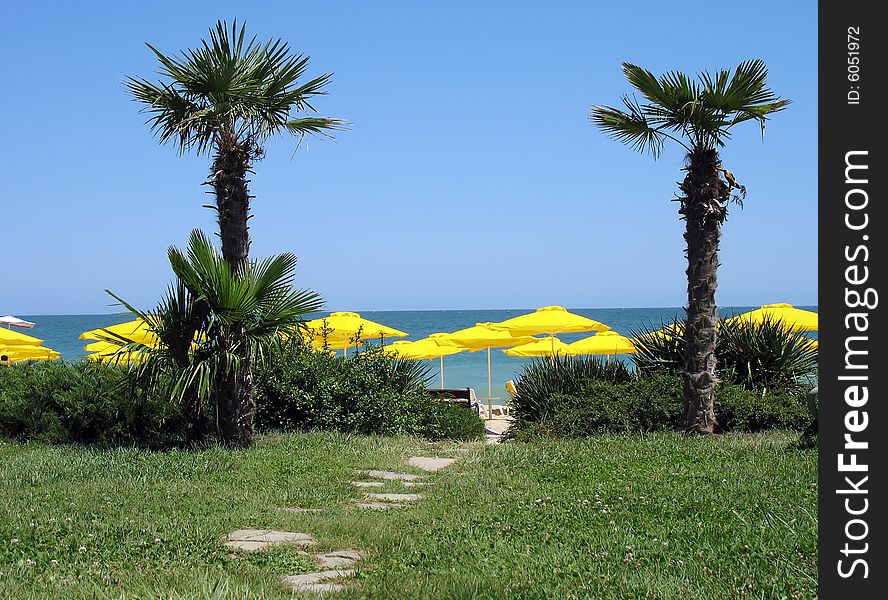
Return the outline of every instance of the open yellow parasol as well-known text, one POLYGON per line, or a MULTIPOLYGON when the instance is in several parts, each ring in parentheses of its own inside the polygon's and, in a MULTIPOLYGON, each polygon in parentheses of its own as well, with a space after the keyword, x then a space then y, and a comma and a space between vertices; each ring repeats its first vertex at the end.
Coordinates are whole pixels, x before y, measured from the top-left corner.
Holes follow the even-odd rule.
POLYGON ((31 360, 40 361, 50 361, 60 358, 60 353, 49 348, 38 345, 22 344, 8 345, 0 343, 0 361, 12 363, 23 362, 31 360))
POLYGON ((386 349, 386 353, 397 358, 408 360, 424 360, 438 358, 440 362, 440 388, 444 389, 444 357, 465 351, 465 348, 461 348, 456 346, 448 346, 440 345, 435 336, 438 338, 447 334, 436 333, 427 338, 416 341, 397 341, 393 343, 386 349))
POLYGON ((636 350, 632 340, 619 334, 614 331, 604 331, 577 341, 567 346, 569 355, 614 355, 619 354, 634 353, 636 350))
POLYGON ((158 342, 158 338, 150 329, 147 323, 140 318, 134 320, 103 328, 94 329, 80 334, 79 339, 105 341, 109 339, 123 338, 131 342, 143 344, 149 346, 156 346, 158 342))
POLYGON ((537 338, 526 336, 516 336, 507 331, 491 329, 491 323, 479 323, 474 326, 434 338, 441 345, 461 347, 473 352, 481 350, 487 350, 488 384, 488 414, 492 414, 492 399, 491 364, 491 356, 490 349, 495 348, 503 348, 516 346, 537 341, 537 338))
POLYGON ((407 337, 408 333, 366 319, 354 312, 333 312, 329 316, 308 321, 306 326, 316 339, 322 339, 326 328, 327 334, 328 347, 333 347, 332 342, 340 342, 346 353, 348 348, 355 345, 357 341, 375 338, 407 337))
POLYGON ((492 329, 507 331, 515 335, 530 335, 545 334, 551 336, 563 333, 608 331, 610 327, 599 322, 568 311, 560 306, 545 306, 537 309, 533 312, 515 317, 498 323, 489 324, 492 329))
POLYGON ((818 331, 818 313, 796 308, 789 304, 781 303, 764 305, 752 311, 730 318, 728 322, 739 322, 753 324, 759 324, 765 321, 780 322, 791 331, 797 332, 818 331))
POLYGON ((0 345, 5 345, 9 346, 18 345, 40 346, 44 341, 41 339, 4 328, 0 328, 0 345))
POLYGON ((546 337, 537 339, 536 341, 518 346, 513 348, 502 350, 507 355, 517 357, 532 357, 564 355, 569 355, 568 351, 569 345, 563 342, 554 336, 548 336, 546 337))

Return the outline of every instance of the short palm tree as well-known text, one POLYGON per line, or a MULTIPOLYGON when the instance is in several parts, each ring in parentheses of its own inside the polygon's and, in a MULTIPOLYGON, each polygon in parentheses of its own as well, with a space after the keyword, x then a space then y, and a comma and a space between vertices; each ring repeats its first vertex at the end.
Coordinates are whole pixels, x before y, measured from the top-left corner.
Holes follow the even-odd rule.
POLYGON ((251 196, 246 183, 253 162, 263 156, 263 145, 270 138, 281 133, 289 133, 301 138, 308 134, 325 134, 344 126, 344 121, 315 115, 311 99, 322 94, 332 75, 325 74, 300 84, 308 64, 308 57, 294 52, 280 39, 259 43, 255 37, 247 40, 245 25, 238 28, 236 21, 230 30, 225 22, 219 21, 199 47, 176 55, 165 55, 148 43, 160 63, 159 73, 165 80, 155 83, 142 78, 127 77, 124 85, 131 96, 145 105, 143 110, 150 115, 149 122, 161 143, 175 142, 181 152, 193 150, 200 154, 214 154, 208 183, 213 189, 224 258, 236 269, 248 259, 249 243, 248 222, 251 196))
POLYGON ((742 203, 746 190, 722 164, 718 151, 729 141, 733 126, 749 121, 759 122, 763 132, 768 116, 783 109, 791 102, 779 97, 766 87, 767 69, 761 60, 752 60, 740 64, 734 71, 720 70, 714 74, 703 72, 695 79, 679 72, 669 72, 659 78, 641 67, 624 62, 623 71, 630 83, 646 101, 642 103, 633 96, 623 96, 624 107, 596 106, 591 109, 590 117, 594 125, 637 150, 651 153, 656 160, 668 140, 679 144, 686 153, 686 175, 680 184, 679 213, 686 222, 684 237, 686 243, 688 290, 684 359, 686 426, 687 433, 712 433, 716 424, 713 401, 716 384, 716 300, 718 256, 721 227, 728 214, 728 205, 731 200, 742 203))
POLYGON ((196 230, 191 235, 187 254, 174 247, 169 249, 169 258, 177 280, 154 312, 142 312, 118 298, 131 312, 145 320, 161 342, 155 348, 131 343, 123 346, 122 351, 137 351, 147 354, 147 360, 136 366, 142 381, 148 385, 161 388, 183 404, 193 423, 200 424, 203 406, 210 405, 220 439, 227 445, 237 447, 250 446, 253 434, 253 419, 256 408, 253 392, 252 365, 282 338, 296 335, 306 314, 321 309, 323 302, 315 292, 292 289, 296 257, 288 253, 257 261, 246 261, 237 271, 220 255, 207 236, 196 230))

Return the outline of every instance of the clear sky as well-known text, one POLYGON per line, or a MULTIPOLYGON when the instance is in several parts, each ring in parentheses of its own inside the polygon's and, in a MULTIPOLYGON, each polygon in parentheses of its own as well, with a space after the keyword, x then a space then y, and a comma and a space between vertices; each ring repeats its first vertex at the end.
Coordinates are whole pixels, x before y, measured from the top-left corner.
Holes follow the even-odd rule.
POLYGON ((15 3, 7 7, 0 39, 5 79, 1 96, 3 197, 0 314, 72 314, 110 311, 106 287, 141 306, 153 306, 171 277, 165 249, 185 243, 191 228, 215 228, 204 181, 210 158, 178 155, 175 147, 159 145, 120 83, 125 75, 153 77, 157 65, 144 41, 168 52, 195 46, 217 18, 244 20, 262 38, 279 36, 311 57, 309 75, 334 72, 328 95, 315 103, 321 113, 354 123, 334 141, 276 139, 255 167, 252 230, 254 257, 290 250, 299 256, 298 285, 321 291, 330 310, 500 308, 561 304, 572 307, 681 306, 686 301, 682 230, 672 198, 681 177, 681 152, 669 149, 657 162, 617 143, 592 127, 586 115, 591 104, 616 104, 629 87, 618 68, 626 60, 655 71, 715 69, 762 57, 770 69, 769 86, 795 103, 770 121, 763 141, 755 124, 739 128, 722 155, 724 163, 749 190, 744 210, 734 209, 723 231, 719 305, 816 304, 816 48, 816 2, 754 2, 738 7, 709 2, 662 3, 406 1, 402 2, 178 2, 15 3))

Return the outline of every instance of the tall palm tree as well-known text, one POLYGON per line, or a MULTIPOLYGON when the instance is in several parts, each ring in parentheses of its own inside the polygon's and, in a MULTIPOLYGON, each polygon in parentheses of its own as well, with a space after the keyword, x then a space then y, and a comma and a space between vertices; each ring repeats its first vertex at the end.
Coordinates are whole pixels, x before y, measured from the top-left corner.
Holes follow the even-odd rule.
POLYGON ((155 387, 162 387, 173 398, 181 402, 198 435, 204 424, 203 406, 210 404, 220 439, 228 446, 249 447, 253 434, 253 419, 256 409, 250 364, 263 358, 266 352, 284 336, 294 336, 302 324, 304 315, 322 309, 323 302, 315 292, 292 289, 296 257, 288 253, 257 261, 246 261, 237 271, 220 255, 207 236, 195 229, 191 235, 187 253, 170 247, 169 258, 177 280, 154 312, 142 312, 112 294, 132 312, 146 322, 159 341, 155 348, 113 339, 122 344, 121 352, 143 352, 148 358, 135 366, 143 383, 155 387))
POLYGON ((623 96, 624 109, 601 105, 592 107, 590 115, 593 124, 617 140, 658 158, 667 141, 677 143, 684 149, 687 173, 680 185, 679 213, 686 222, 684 237, 686 243, 688 290, 685 327, 684 394, 687 433, 712 433, 716 423, 713 401, 716 383, 716 331, 717 317, 715 296, 721 227, 728 214, 728 205, 732 199, 741 206, 746 190, 722 164, 719 151, 730 138, 733 126, 748 121, 760 123, 762 134, 768 116, 783 109, 791 102, 779 97, 766 87, 767 69, 761 59, 741 63, 734 71, 720 70, 713 74, 701 72, 696 80, 680 72, 669 72, 658 78, 643 68, 627 63, 622 66, 625 77, 647 102, 642 103, 633 96, 623 96))
POLYGON ((179 54, 165 55, 148 43, 160 63, 159 75, 165 80, 155 83, 142 78, 128 77, 123 84, 133 98, 145 105, 143 111, 150 115, 149 124, 162 143, 177 143, 180 152, 193 150, 200 154, 214 154, 208 183, 213 189, 224 258, 236 270, 247 260, 250 246, 248 226, 250 199, 247 176, 254 161, 262 157, 264 142, 280 133, 289 133, 301 138, 308 134, 328 135, 329 131, 343 128, 344 121, 316 115, 310 102, 314 96, 323 95, 332 74, 325 74, 300 84, 308 64, 309 57, 291 52, 290 46, 278 38, 260 44, 254 36, 247 41, 245 24, 238 28, 236 21, 230 29, 224 21, 219 21, 199 47, 179 54))

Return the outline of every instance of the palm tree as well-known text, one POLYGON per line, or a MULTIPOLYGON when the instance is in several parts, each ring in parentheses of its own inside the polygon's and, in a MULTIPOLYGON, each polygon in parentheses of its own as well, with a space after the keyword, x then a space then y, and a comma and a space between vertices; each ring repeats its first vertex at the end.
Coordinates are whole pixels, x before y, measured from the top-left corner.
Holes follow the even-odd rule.
POLYGON ((177 280, 154 312, 142 312, 111 293, 133 313, 144 320, 160 341, 156 348, 130 343, 122 346, 121 352, 144 352, 148 359, 135 367, 142 382, 152 387, 164 389, 174 399, 182 402, 197 432, 201 430, 203 406, 210 405, 221 441, 228 446, 249 447, 253 434, 253 418, 256 410, 251 364, 262 359, 267 351, 283 337, 296 335, 306 314, 321 309, 323 302, 315 292, 291 288, 297 257, 288 253, 257 261, 248 261, 235 270, 219 253, 205 234, 195 229, 191 235, 187 254, 172 246, 168 255, 177 280))
MULTIPOLYGON (((127 77, 124 85, 131 96, 145 105, 143 110, 150 115, 149 124, 162 143, 175 142, 181 152, 193 150, 200 154, 213 154, 213 162, 207 183, 213 190, 223 257, 234 273, 248 266, 250 242, 248 224, 251 197, 247 185, 253 162, 261 158, 265 142, 276 134, 289 133, 300 139, 309 134, 325 135, 346 125, 341 120, 317 116, 311 102, 313 97, 323 94, 331 75, 325 74, 303 83, 299 82, 307 68, 309 57, 295 53, 280 39, 259 43, 255 37, 247 39, 245 25, 233 24, 230 30, 225 22, 219 21, 199 47, 176 55, 165 55, 148 43, 160 63, 159 73, 165 80, 156 83, 140 78, 127 77)), ((249 343, 234 329, 222 352, 240 366, 240 374, 226 383, 230 392, 251 393, 250 356, 246 353, 249 343)), ((244 395, 240 409, 227 405, 232 398, 220 404, 220 418, 225 419, 251 414, 251 398, 244 395)), ((233 440, 248 440, 249 426, 230 422, 224 424, 225 434, 233 440)))
POLYGON ((643 104, 633 96, 623 96, 624 108, 594 106, 589 113, 593 124, 617 140, 658 158, 668 140, 684 148, 687 174, 679 185, 679 213, 686 222, 684 237, 686 243, 688 290, 685 330, 684 377, 685 424, 687 433, 712 433, 716 423, 713 403, 716 383, 716 301, 718 256, 721 227, 728 214, 728 205, 732 199, 741 206, 746 190, 722 164, 718 151, 730 139, 733 126, 748 121, 759 122, 763 134, 766 121, 770 115, 785 108, 791 101, 779 97, 766 87, 767 69, 761 59, 741 63, 734 71, 720 70, 714 74, 701 72, 696 80, 680 72, 670 72, 658 78, 643 68, 627 63, 622 64, 623 72, 631 84, 646 100, 643 104))
POLYGON ((124 83, 129 95, 146 106, 142 110, 150 115, 149 124, 162 143, 175 142, 181 152, 193 150, 200 154, 214 154, 208 183, 213 189, 224 258, 236 270, 248 259, 250 241, 248 229, 251 196, 247 185, 252 163, 263 156, 263 144, 278 133, 289 133, 301 138, 308 134, 328 135, 329 131, 343 128, 345 123, 341 120, 317 116, 310 102, 314 96, 321 95, 332 74, 325 74, 300 84, 308 64, 308 57, 291 51, 289 46, 280 39, 259 43, 254 36, 247 42, 245 24, 238 28, 236 21, 230 30, 224 21, 219 21, 209 33, 209 41, 201 40, 201 46, 177 55, 165 55, 148 43, 160 63, 159 74, 166 80, 156 83, 140 78, 128 77, 124 83))

